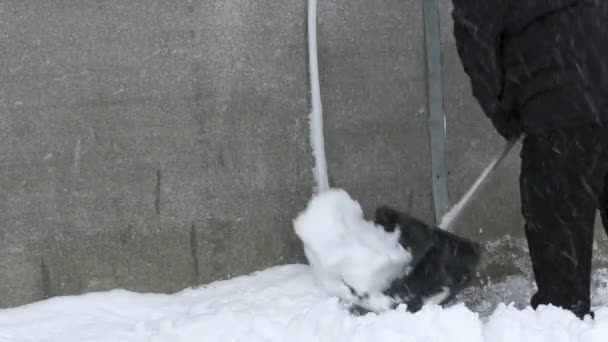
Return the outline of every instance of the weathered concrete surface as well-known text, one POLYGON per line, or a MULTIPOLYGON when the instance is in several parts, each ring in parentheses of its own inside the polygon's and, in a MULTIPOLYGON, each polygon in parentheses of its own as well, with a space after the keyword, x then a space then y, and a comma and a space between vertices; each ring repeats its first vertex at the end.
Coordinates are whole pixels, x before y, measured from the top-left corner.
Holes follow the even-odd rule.
POLYGON ((385 203, 409 210, 414 214, 426 220, 432 219, 429 135, 427 127, 426 100, 426 77, 422 12, 422 2, 415 0, 355 1, 328 0, 319 2, 320 20, 320 62, 324 112, 327 129, 327 155, 331 179, 334 186, 345 188, 370 212, 377 205, 385 203))
POLYGON ((304 5, 303 1, 124 1, 0 1, 0 138, 0 201, 0 306, 16 305, 48 296, 119 287, 143 291, 170 291, 296 259, 297 246, 290 221, 309 197, 312 188, 307 123, 308 108, 304 5))
MULTIPOLYGON (((306 0, 146 1, 142 0, 70 1, 0 0, 0 307, 14 306, 52 296, 115 288, 167 292, 299 259, 299 245, 291 229, 291 219, 302 209, 312 192, 311 154, 308 138, 308 86, 305 27, 306 0)), ((319 3, 320 64, 329 168, 333 185, 346 188, 370 214, 373 207, 387 203, 406 209, 422 219, 432 221, 429 137, 427 123, 422 1, 414 0, 324 0, 319 3)), ((458 199, 503 144, 474 102, 454 48, 449 17, 449 0, 441 1, 451 201, 458 199)), ((500 276, 526 270, 524 254, 510 258, 512 249, 522 250, 517 178, 518 158, 514 155, 458 226, 462 233, 493 242, 498 249, 484 274, 500 276), (507 233, 514 235, 515 242, 504 238, 507 233)))

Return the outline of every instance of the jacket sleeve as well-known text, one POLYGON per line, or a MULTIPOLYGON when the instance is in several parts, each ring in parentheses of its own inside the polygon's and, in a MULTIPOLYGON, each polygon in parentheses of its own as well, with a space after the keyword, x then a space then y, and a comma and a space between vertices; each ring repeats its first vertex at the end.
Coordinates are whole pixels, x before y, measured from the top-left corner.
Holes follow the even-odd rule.
POLYGON ((457 49, 466 74, 470 77, 473 94, 486 114, 496 126, 503 122, 509 121, 508 112, 501 109, 500 102, 504 80, 504 70, 501 59, 501 51, 504 17, 510 0, 453 0, 454 8, 452 14, 454 25, 454 33, 457 49))

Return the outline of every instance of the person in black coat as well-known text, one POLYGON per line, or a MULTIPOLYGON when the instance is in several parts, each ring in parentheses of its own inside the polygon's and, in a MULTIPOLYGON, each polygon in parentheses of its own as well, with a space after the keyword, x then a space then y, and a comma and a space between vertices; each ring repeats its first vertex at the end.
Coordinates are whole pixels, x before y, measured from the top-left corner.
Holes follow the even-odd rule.
POLYGON ((538 290, 531 300, 532 307, 550 304, 570 310, 580 318, 592 313, 590 306, 591 268, 595 215, 599 208, 608 234, 608 0, 453 0, 454 31, 458 52, 465 70, 470 78, 474 96, 499 133, 508 140, 516 139, 524 133, 520 182, 522 207, 529 250, 538 290))

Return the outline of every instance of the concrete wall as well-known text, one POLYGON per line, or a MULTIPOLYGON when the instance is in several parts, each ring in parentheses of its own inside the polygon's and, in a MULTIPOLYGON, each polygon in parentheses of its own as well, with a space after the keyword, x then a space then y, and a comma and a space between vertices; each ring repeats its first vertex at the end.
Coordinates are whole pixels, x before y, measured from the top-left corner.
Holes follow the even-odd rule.
MULTIPOLYGON (((51 296, 117 288, 167 292, 302 259, 290 222, 311 196, 312 179, 307 116, 309 111, 306 36, 305 0, 157 0, 0 0, 0 308, 22 304, 51 296)), ((431 222, 432 210, 422 7, 421 0, 320 0, 320 59, 329 167, 333 184, 346 189, 369 210, 380 204, 393 204, 431 222)), ((447 0, 441 0, 448 130, 451 200, 457 200, 502 145, 470 96, 469 87, 454 48, 447 0)), ((517 158, 516 154, 485 193, 475 212, 465 216, 458 229, 479 239, 495 240, 521 230, 517 184, 517 158)), ((490 267, 502 275, 518 270, 490 267)))
POLYGON ((294 261, 297 244, 289 222, 311 193, 311 159, 307 138, 307 82, 304 31, 304 3, 297 1, 24 1, 0 1, 0 96, 1 100, 0 195, 0 306, 10 306, 50 296, 119 287, 143 291, 172 291, 266 266, 294 261))

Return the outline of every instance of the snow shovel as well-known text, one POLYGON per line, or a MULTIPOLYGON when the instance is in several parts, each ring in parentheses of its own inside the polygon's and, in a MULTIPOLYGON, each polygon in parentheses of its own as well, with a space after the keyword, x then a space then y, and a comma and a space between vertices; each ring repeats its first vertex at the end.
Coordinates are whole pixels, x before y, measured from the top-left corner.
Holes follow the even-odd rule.
MULTIPOLYGON (((383 293, 392 299, 395 307, 401 304, 406 304, 409 312, 417 312, 426 304, 433 304, 442 305, 448 302, 466 286, 475 274, 481 258, 481 247, 479 243, 459 236, 439 227, 429 225, 407 214, 383 205, 376 210, 375 223, 382 226, 386 231, 393 231, 397 228, 401 229, 400 244, 412 254, 412 261, 404 276, 393 281, 390 288, 383 293)), ((448 213, 439 226, 445 228, 451 226, 465 207, 469 204, 490 176, 502 163, 519 139, 515 139, 507 144, 503 152, 491 162, 479 178, 465 195, 448 213)), ((372 311, 362 306, 356 305, 351 307, 351 313, 358 315, 372 311)))

